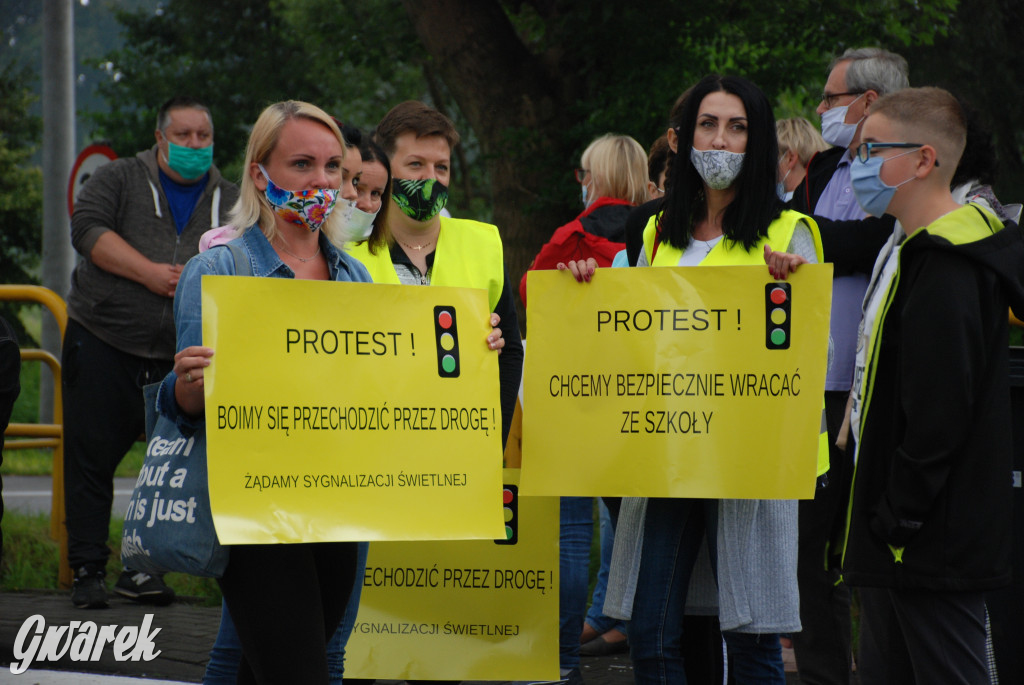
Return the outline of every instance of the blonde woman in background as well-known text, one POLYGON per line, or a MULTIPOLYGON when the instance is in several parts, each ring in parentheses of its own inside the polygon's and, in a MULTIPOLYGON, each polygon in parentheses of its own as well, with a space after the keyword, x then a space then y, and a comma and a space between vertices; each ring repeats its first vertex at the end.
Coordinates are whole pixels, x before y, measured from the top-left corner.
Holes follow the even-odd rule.
MULTIPOLYGON (((592 141, 581 155, 580 168, 575 169, 575 179, 580 183, 583 212, 572 221, 558 228, 536 257, 530 269, 554 269, 559 262, 592 258, 601 266, 610 266, 616 253, 625 248, 625 222, 632 208, 648 200, 647 154, 641 145, 630 136, 607 134, 592 141)), ((589 497, 561 497, 560 513, 560 662, 562 677, 570 685, 582 682, 579 668, 582 642, 588 643, 588 655, 607 654, 624 651, 628 648, 622 624, 603 616, 600 607, 603 603, 602 593, 595 593, 594 603, 598 605, 585 629, 584 618, 587 607, 589 559, 594 522, 594 500, 589 497)), ((520 296, 526 305, 526 273, 520 283, 520 296)), ((610 547, 613 537, 607 529, 601 543, 610 547)), ((617 515, 617 500, 611 504, 617 515)))
MULTIPOLYGON (((609 267, 616 253, 625 248, 625 222, 632 208, 648 200, 647 154, 642 146, 632 137, 608 133, 590 143, 581 156, 580 167, 574 170, 575 177, 581 188, 581 197, 584 209, 574 220, 558 228, 537 255, 528 270, 541 269, 554 269, 557 263, 595 258, 599 266, 609 267)), ((525 307, 527 274, 523 274, 520 285, 520 297, 525 307)))
POLYGON ((776 121, 776 129, 779 150, 778 189, 780 198, 788 202, 796 188, 805 177, 808 163, 814 155, 829 148, 823 139, 817 128, 809 121, 802 117, 794 117, 776 121))

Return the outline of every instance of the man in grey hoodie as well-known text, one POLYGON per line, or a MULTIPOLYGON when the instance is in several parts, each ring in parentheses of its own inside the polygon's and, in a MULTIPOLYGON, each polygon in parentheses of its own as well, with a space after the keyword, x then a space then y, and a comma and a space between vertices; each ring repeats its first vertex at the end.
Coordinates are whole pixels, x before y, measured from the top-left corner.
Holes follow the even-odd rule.
MULTIPOLYGON (((183 266, 197 251, 201 234, 225 223, 239 192, 212 164, 213 124, 208 107, 189 97, 174 97, 159 108, 154 146, 130 158, 119 159, 97 169, 80 191, 72 217, 71 243, 83 258, 74 269, 68 303, 68 324, 62 354, 65 455, 64 480, 69 563, 75 575, 71 601, 79 608, 106 608, 105 568, 110 552, 107 541, 113 493, 113 472, 144 427, 143 385, 161 380, 172 367, 176 341, 172 309, 174 293, 183 266)), ((174 593, 160 578, 126 569, 113 588, 118 593, 138 601, 166 604, 174 600, 174 593)))

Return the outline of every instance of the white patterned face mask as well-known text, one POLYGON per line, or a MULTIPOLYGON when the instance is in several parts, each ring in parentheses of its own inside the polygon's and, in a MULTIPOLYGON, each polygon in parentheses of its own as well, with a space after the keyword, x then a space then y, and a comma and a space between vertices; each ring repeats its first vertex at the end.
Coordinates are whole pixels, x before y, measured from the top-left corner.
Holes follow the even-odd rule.
POLYGON ((709 188, 717 190, 722 190, 732 185, 742 169, 745 153, 735 153, 724 150, 701 150, 691 147, 690 159, 697 171, 709 188))

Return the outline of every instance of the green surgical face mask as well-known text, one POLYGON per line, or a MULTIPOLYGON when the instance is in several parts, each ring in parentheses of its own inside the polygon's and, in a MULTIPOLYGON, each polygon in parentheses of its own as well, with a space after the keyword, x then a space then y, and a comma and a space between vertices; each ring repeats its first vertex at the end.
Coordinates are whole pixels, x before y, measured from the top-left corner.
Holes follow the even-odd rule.
POLYGON ((170 168, 186 180, 192 180, 197 179, 207 172, 212 164, 213 145, 201 148, 191 148, 178 145, 168 140, 168 151, 167 162, 170 168))
POLYGON ((446 205, 448 200, 448 188, 436 179, 427 179, 411 180, 394 178, 392 182, 392 197, 396 204, 403 213, 416 221, 425 222, 437 216, 446 205))

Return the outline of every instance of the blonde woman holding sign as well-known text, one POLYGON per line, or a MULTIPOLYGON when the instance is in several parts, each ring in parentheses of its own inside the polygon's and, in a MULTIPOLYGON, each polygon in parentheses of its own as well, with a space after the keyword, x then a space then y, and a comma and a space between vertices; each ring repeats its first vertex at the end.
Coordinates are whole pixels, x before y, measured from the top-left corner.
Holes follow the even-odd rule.
MULTIPOLYGON (((242 235, 231 242, 245 253, 254 277, 370 282, 366 268, 338 248, 343 238, 343 213, 333 211, 342 184, 345 147, 340 130, 330 116, 311 104, 289 100, 266 107, 253 128, 247 148, 239 200, 232 211, 231 222, 242 235)), ((237 627, 244 654, 237 682, 328 682, 325 644, 339 624, 354 580, 356 544, 334 543, 232 545, 229 564, 218 582, 237 627)), ((214 247, 189 260, 179 283, 174 308, 178 342, 174 367, 161 386, 160 409, 174 418, 204 431, 204 373, 215 351, 202 345, 201 276, 236 274, 233 253, 226 247, 214 247)))

